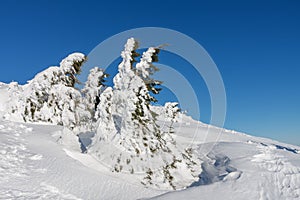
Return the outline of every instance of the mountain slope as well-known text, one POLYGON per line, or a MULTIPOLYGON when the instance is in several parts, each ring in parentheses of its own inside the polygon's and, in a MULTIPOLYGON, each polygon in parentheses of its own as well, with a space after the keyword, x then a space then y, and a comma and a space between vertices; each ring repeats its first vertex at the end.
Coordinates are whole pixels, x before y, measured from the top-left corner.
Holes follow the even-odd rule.
MULTIPOLYGON (((151 196, 161 193, 144 188, 140 185, 134 182, 119 179, 112 174, 106 171, 94 170, 69 157, 64 150, 65 146, 59 142, 59 137, 62 127, 54 126, 31 125, 8 122, 0 122, 0 133, 1 137, 0 156, 0 170, 1 174, 0 183, 0 195, 1 199, 93 199, 134 199, 147 196, 151 196)), ((86 155, 81 158, 87 161, 90 156, 86 155)))
POLYGON ((271 199, 299 199, 300 195, 300 166, 299 153, 294 153, 292 149, 288 150, 280 149, 285 147, 268 143, 262 143, 257 139, 247 142, 224 142, 218 143, 214 149, 210 154, 206 164, 202 166, 205 172, 201 174, 203 182, 196 183, 194 186, 183 191, 168 193, 152 199, 229 199, 258 199, 262 200, 271 199))
MULTIPOLYGON (((80 139, 59 126, 11 122, 3 120, 1 115, 2 107, 7 97, 7 88, 6 84, 0 84, 0 172, 0 199, 124 199, 137 199, 141 198, 166 199, 291 199, 300 199, 300 147, 281 143, 269 139, 253 137, 248 135, 207 125, 196 121, 184 115, 180 115, 174 126, 175 134, 172 135, 176 141, 177 148, 195 147, 201 162, 202 171, 200 175, 200 180, 192 184, 189 188, 179 191, 167 191, 143 187, 136 175, 121 173, 111 173, 110 168, 90 155, 81 152, 86 149, 94 133, 85 133, 80 135, 80 139)), ((162 129, 169 127, 169 123, 160 114, 159 124, 162 129)))

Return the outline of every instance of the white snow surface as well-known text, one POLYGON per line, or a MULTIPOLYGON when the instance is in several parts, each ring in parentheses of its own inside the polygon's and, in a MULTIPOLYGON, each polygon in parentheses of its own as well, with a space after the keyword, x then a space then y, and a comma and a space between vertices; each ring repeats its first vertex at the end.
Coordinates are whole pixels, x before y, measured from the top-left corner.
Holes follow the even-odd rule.
MULTIPOLYGON (((190 146, 195 148, 201 161, 202 172, 199 180, 186 189, 178 191, 166 191, 143 186, 135 175, 123 173, 114 173, 104 164, 100 162, 88 153, 82 153, 83 146, 87 145, 94 133, 87 133, 80 135, 81 146, 78 137, 59 126, 13 122, 3 119, 3 112, 8 98, 7 91, 8 85, 0 83, 0 199, 64 199, 68 200, 77 199, 97 200, 102 199, 205 199, 255 199, 263 200, 300 199, 300 147, 282 143, 268 139, 255 137, 234 131, 215 127, 196 121, 180 113, 174 125, 175 132, 173 136, 178 147, 183 149, 190 146)), ((170 120, 165 119, 165 115, 160 115, 159 122, 162 129, 169 126, 170 120)), ((156 108, 158 113, 162 108, 156 108)))

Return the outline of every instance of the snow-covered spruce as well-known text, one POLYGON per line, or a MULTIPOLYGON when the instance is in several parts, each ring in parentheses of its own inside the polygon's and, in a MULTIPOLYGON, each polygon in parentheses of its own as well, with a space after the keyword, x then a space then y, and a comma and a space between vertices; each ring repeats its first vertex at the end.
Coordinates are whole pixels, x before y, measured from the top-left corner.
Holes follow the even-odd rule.
POLYGON ((169 133, 174 133, 174 126, 173 128, 174 121, 175 123, 177 119, 176 118, 179 112, 180 112, 180 108, 178 107, 178 103, 176 102, 166 102, 164 107, 165 113, 165 119, 170 120, 171 122, 170 126, 169 127, 169 133))
POLYGON ((99 98, 101 93, 105 88, 105 78, 109 77, 108 76, 103 70, 97 67, 95 67, 91 69, 84 87, 82 90, 82 91, 84 98, 84 100, 83 98, 85 104, 89 110, 89 112, 96 118, 94 119, 98 119, 98 114, 96 117, 95 112, 96 110, 99 103, 100 103, 100 99, 99 98))
MULTIPOLYGON (((96 130, 96 134, 88 151, 108 165, 115 172, 127 172, 137 174, 141 174, 140 178, 143 185, 152 185, 164 189, 178 189, 186 187, 199 178, 200 166, 191 148, 182 151, 178 149, 172 136, 173 130, 162 130, 157 124, 157 115, 150 105, 157 100, 150 94, 158 94, 160 90, 159 86, 162 82, 155 80, 151 77, 157 69, 153 64, 158 58, 159 49, 151 47, 141 55, 140 63, 136 61, 140 55, 136 52, 139 44, 131 37, 127 42, 121 55, 123 59, 118 67, 119 73, 113 78, 114 86, 105 88, 104 80, 108 75, 102 70, 96 67, 91 70, 87 81, 82 91, 74 87, 78 81, 77 77, 86 58, 82 53, 73 53, 60 62, 60 66, 50 67, 37 75, 24 86, 20 86, 16 83, 11 83, 8 89, 10 101, 6 105, 5 115, 6 119, 29 122, 39 122, 61 125, 75 133, 79 133, 80 129, 85 131, 96 130)), ((166 115, 170 115, 173 121, 176 113, 174 105, 169 114, 166 109, 166 115)))
POLYGON ((153 71, 149 71, 153 61, 157 60, 157 50, 151 46, 143 55, 140 62, 134 66, 136 61, 138 44, 133 38, 129 38, 121 55, 123 60, 118 67, 118 73, 114 78, 114 86, 113 91, 110 87, 101 94, 97 112, 99 115, 97 132, 89 149, 89 152, 96 156, 98 160, 107 165, 115 172, 125 172, 137 174, 141 174, 141 181, 144 185, 157 187, 163 189, 178 189, 186 187, 198 179, 198 175, 200 172, 200 166, 191 149, 188 149, 184 152, 180 152, 176 146, 172 141, 172 137, 169 132, 162 132, 156 122, 156 113, 150 109, 150 103, 155 100, 150 94, 150 92, 157 93, 160 91, 156 88, 158 81, 153 81, 150 77, 153 71))
MULTIPOLYGON (((143 53, 142 57, 139 63, 136 64, 136 69, 137 73, 143 80, 147 87, 148 91, 154 94, 158 94, 160 92, 161 88, 159 88, 162 82, 158 80, 153 79, 151 76, 152 75, 157 71, 160 70, 152 63, 158 61, 158 54, 160 50, 159 48, 150 47, 147 51, 143 53)), ((156 102, 157 100, 152 96, 150 96, 151 99, 149 100, 156 102)))
MULTIPOLYGON (((98 119, 96 124, 97 130, 97 132, 102 134, 96 134, 94 138, 94 141, 102 141, 102 140, 107 142, 112 140, 112 137, 116 131, 113 121, 112 116, 112 100, 113 92, 111 87, 107 87, 103 92, 100 97, 98 106, 94 117, 98 119)), ((97 149, 96 152, 98 152, 97 149)))
POLYGON ((11 98, 15 98, 15 93, 20 93, 16 98, 18 102, 12 105, 18 105, 15 108, 9 105, 6 116, 9 119, 16 119, 19 121, 23 120, 26 122, 43 122, 62 125, 71 129, 75 128, 75 126, 85 125, 91 116, 82 100, 81 92, 73 86, 78 82, 76 76, 80 71, 80 69, 86 58, 82 53, 73 53, 62 60, 59 67, 50 67, 36 75, 33 79, 16 92, 17 87, 12 85, 15 89, 11 89, 10 94, 11 98))
POLYGON ((4 118, 9 119, 16 121, 21 121, 22 119, 22 118, 19 111, 24 109, 24 99, 22 98, 23 88, 24 87, 20 86, 17 82, 11 82, 8 86, 7 91, 8 95, 8 99, 6 103, 6 105, 2 105, 4 108, 5 113, 4 118))

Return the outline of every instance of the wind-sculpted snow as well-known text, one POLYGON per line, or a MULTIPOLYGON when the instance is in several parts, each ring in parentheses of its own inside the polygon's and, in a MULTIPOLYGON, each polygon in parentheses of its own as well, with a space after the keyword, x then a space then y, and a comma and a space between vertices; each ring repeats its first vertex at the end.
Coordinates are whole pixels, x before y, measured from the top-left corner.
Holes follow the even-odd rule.
POLYGON ((215 182, 224 181, 234 180, 238 179, 241 175, 242 173, 235 168, 231 166, 230 165, 230 160, 227 156, 221 155, 208 155, 208 159, 202 163, 201 168, 202 166, 202 172, 199 176, 199 181, 193 183, 190 187, 194 187, 203 185, 207 185, 211 184, 215 182))
MULTIPOLYGON (((102 166, 96 170, 91 166, 87 167, 76 161, 67 155, 63 148, 70 148, 70 142, 67 146, 60 143, 60 137, 63 131, 59 126, 21 124, 13 122, 6 122, 0 121, 0 200, 13 200, 17 199, 24 200, 35 199, 46 200, 68 200, 89 199, 93 200, 104 199, 135 199, 153 196, 162 192, 160 192, 145 188, 138 183, 128 179, 127 180, 116 177, 102 166)), ((77 153, 82 155, 83 160, 97 162, 86 154, 77 153)))
POLYGON ((23 162, 33 160, 29 159, 35 156, 28 151, 26 145, 23 141, 21 134, 23 132, 23 128, 28 131, 31 131, 23 126, 19 127, 15 127, 11 124, 7 124, 3 125, 0 125, 1 137, 2 137, 0 149, 0 180, 4 182, 9 180, 8 179, 12 177, 18 178, 16 177, 27 177, 30 170, 28 166, 23 166, 23 162), (5 176, 9 174, 12 176, 5 176))
MULTIPOLYGON (((300 182, 300 155, 295 153, 279 149, 273 144, 277 142, 261 138, 256 138, 246 135, 243 136, 239 134, 232 135, 228 135, 224 132, 221 139, 223 142, 218 143, 208 157, 202 157, 205 164, 202 175, 202 182, 195 183, 194 186, 182 191, 169 193, 153 198, 154 199, 176 200, 183 199, 201 199, 208 200, 212 199, 239 200, 247 199, 272 200, 295 200, 300 198, 299 192, 300 182)), ((291 148, 295 148, 290 145, 279 144, 291 148)), ((201 144, 202 148, 205 148, 206 144, 201 144)))
MULTIPOLYGON (((74 134, 74 138, 67 143, 62 143, 61 139, 63 132, 62 128, 58 126, 21 124, 7 121, 0 121, 0 199, 88 199, 92 200, 105 199, 132 199, 147 198, 156 196, 155 199, 200 199, 238 199, 289 199, 293 200, 299 199, 300 173, 300 155, 284 149, 294 149, 298 152, 299 147, 280 143, 268 139, 258 138, 232 131, 224 130, 219 141, 208 157, 199 152, 198 156, 203 162, 203 171, 199 175, 202 179, 200 183, 179 192, 157 191, 140 185, 138 174, 133 175, 129 174, 115 173, 87 153, 81 153, 81 148, 72 148, 79 145, 78 140, 74 134), (278 145, 285 148, 277 148, 278 145)), ((194 133, 193 131, 199 124, 187 117, 183 117, 174 124, 175 130, 174 137, 178 146, 183 147, 192 141, 194 133)), ((193 142, 198 145, 198 150, 206 148, 206 144, 203 140, 208 125, 200 123, 197 140, 193 142)), ((85 140, 94 135, 90 133, 84 136, 85 140)), ((166 123, 160 120, 160 124, 166 123)), ((87 140, 86 145, 91 144, 87 140)))
POLYGON ((40 176, 48 171, 46 168, 38 168, 36 164, 37 161, 42 161, 43 157, 41 154, 35 153, 28 149, 28 142, 24 138, 24 134, 28 134, 32 132, 32 128, 29 128, 21 124, 20 125, 12 123, 1 123, 0 128, 1 139, 0 154, 0 199, 67 199, 74 200, 79 198, 74 197, 76 196, 61 193, 58 189, 43 182, 35 188, 31 179, 34 176, 40 176), (29 180, 30 184, 26 185, 29 180))
POLYGON ((273 199, 277 199, 275 198, 281 197, 281 199, 300 199, 300 167, 292 164, 287 159, 284 155, 280 154, 280 150, 277 149, 276 146, 270 145, 264 146, 262 145, 258 147, 260 149, 260 153, 253 156, 252 162, 254 162, 262 169, 268 171, 263 174, 265 178, 258 184, 262 185, 266 185, 273 186, 272 188, 268 188, 262 187, 260 194, 260 200, 273 199))

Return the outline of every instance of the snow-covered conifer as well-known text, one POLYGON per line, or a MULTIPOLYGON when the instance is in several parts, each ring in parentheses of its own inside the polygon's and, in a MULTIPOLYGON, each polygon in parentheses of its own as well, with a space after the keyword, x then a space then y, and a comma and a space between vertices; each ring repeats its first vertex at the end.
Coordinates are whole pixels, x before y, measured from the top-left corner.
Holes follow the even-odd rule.
POLYGON ((173 125, 175 121, 176 123, 176 117, 180 111, 179 106, 178 108, 178 103, 176 102, 166 102, 164 107, 165 111, 165 115, 166 119, 171 121, 171 123, 169 127, 169 131, 170 133, 174 133, 174 129, 173 125))
POLYGON ((30 81, 26 86, 23 93, 25 103, 23 112, 21 113, 25 121, 37 122, 40 121, 62 125, 72 129, 78 125, 82 125, 90 117, 86 110, 85 106, 82 101, 81 93, 73 86, 77 81, 76 75, 80 72, 80 68, 86 58, 82 53, 73 53, 66 58, 60 63, 60 67, 51 67, 36 75, 34 79, 30 81))
POLYGON ((93 117, 94 116, 96 109, 100 101, 99 97, 100 97, 101 92, 104 90, 105 86, 105 78, 109 77, 108 76, 103 70, 97 67, 95 67, 91 69, 84 87, 82 90, 82 92, 84 96, 84 101, 88 108, 88 109, 93 117))
POLYGON ((7 91, 8 89, 8 98, 5 117, 6 119, 10 119, 18 121, 22 121, 23 120, 21 114, 20 116, 20 112, 23 110, 24 104, 24 99, 22 98, 23 88, 16 82, 11 82, 8 86, 7 91))
POLYGON ((112 148, 108 147, 112 144, 110 143, 113 139, 113 136, 115 136, 116 132, 115 126, 113 121, 112 112, 112 104, 113 92, 111 87, 107 87, 101 94, 100 96, 100 100, 96 110, 95 117, 97 120, 96 125, 97 123, 97 134, 93 137, 93 142, 89 151, 92 152, 99 158, 103 156, 103 152, 100 150, 104 150, 106 149, 108 151, 112 148))
MULTIPOLYGON (((143 53, 142 57, 139 63, 136 64, 136 70, 138 75, 142 78, 146 85, 149 92, 151 92, 153 94, 157 94, 160 92, 161 88, 159 88, 162 82, 154 79, 150 76, 152 75, 159 70, 153 63, 158 61, 158 54, 160 51, 160 49, 159 48, 149 47, 147 51, 143 53)), ((150 100, 153 102, 154 102, 158 101, 152 95, 150 100)))
POLYGON ((121 54, 123 60, 118 67, 118 73, 114 78, 114 87, 111 95, 101 95, 104 99, 100 99, 99 109, 98 128, 91 147, 88 150, 104 163, 111 165, 113 171, 117 172, 144 173, 145 175, 141 182, 146 185, 155 185, 162 188, 171 188, 175 189, 183 187, 180 183, 181 178, 190 183, 198 179, 198 177, 191 173, 187 160, 174 144, 168 141, 172 137, 168 132, 163 134, 156 122, 156 116, 150 105, 153 100, 150 94, 151 91, 147 85, 147 80, 151 80, 152 71, 149 69, 152 64, 152 59, 155 54, 154 48, 150 48, 143 56, 140 62, 136 65, 137 69, 135 67, 137 43, 132 37, 127 42, 124 49, 121 54), (111 107, 106 108, 109 112, 102 110, 106 105, 102 105, 107 99, 111 99, 111 107), (112 128, 108 132, 106 128, 112 128), (183 169, 183 174, 179 173, 183 169), (107 127, 106 124, 112 124, 107 127), (111 96, 113 98, 106 98, 111 96))
POLYGON ((66 86, 74 87, 76 85, 74 84, 79 82, 76 76, 81 73, 81 67, 83 64, 87 59, 87 58, 84 54, 80 53, 72 53, 60 62, 60 68, 65 76, 64 75, 65 80, 64 81, 66 84, 66 86))

